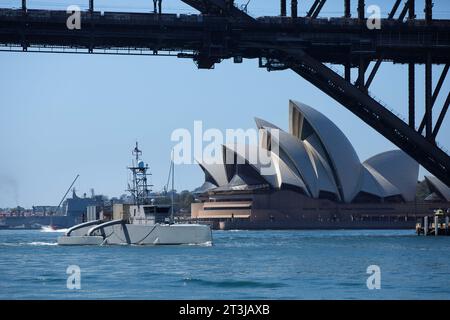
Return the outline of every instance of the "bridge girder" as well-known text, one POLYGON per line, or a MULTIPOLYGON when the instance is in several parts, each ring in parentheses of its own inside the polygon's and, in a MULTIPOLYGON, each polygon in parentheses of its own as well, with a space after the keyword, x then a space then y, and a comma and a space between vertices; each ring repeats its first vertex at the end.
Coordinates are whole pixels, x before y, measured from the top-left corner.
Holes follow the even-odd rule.
POLYGON ((450 186, 450 156, 438 148, 434 144, 426 139, 403 121, 370 96, 329 68, 304 52, 293 52, 288 50, 280 53, 283 57, 280 61, 285 61, 286 65, 295 72, 337 101, 382 135, 408 154, 443 182, 450 186))
POLYGON ((237 18, 241 18, 250 21, 255 20, 243 11, 236 8, 234 4, 234 0, 181 0, 185 3, 194 8, 203 14, 207 15, 226 16, 231 16, 237 18))
MULTIPOLYGON (((427 80, 431 75, 431 64, 450 64, 450 20, 434 22, 431 18, 431 7, 427 7, 427 22, 414 21, 414 5, 409 2, 407 7, 410 13, 409 21, 404 24, 405 8, 397 20, 393 19, 396 10, 391 11, 390 19, 382 19, 383 29, 370 31, 365 28, 364 18, 360 13, 358 19, 346 18, 331 20, 308 18, 297 18, 286 21, 286 17, 255 19, 223 0, 182 0, 202 12, 202 16, 185 18, 172 15, 161 15, 121 13, 108 13, 104 15, 98 12, 83 13, 84 29, 72 31, 65 29, 66 12, 51 12, 47 15, 39 10, 0 10, 0 43, 6 45, 19 45, 26 49, 31 46, 61 46, 67 48, 87 48, 93 53, 99 49, 136 49, 189 51, 178 56, 193 58, 201 68, 211 68, 221 60, 234 57, 238 61, 243 58, 258 58, 266 61, 262 66, 272 70, 291 69, 344 106, 412 157, 443 182, 450 186, 450 157, 437 146, 434 141, 448 109, 450 97, 446 101, 433 131, 430 114, 432 103, 431 80, 427 82, 427 139, 414 129, 414 122, 411 114, 414 110, 414 100, 410 92, 410 123, 406 123, 370 96, 367 91, 382 61, 408 63, 410 72, 409 84, 413 84, 414 64, 427 64, 427 80), (346 65, 346 77, 342 77, 326 66, 325 62, 346 65), (358 82, 350 83, 350 67, 359 67, 358 82), (370 61, 377 61, 369 77, 365 81, 365 73, 370 61)), ((359 1, 357 5, 361 8, 363 1, 359 1)))

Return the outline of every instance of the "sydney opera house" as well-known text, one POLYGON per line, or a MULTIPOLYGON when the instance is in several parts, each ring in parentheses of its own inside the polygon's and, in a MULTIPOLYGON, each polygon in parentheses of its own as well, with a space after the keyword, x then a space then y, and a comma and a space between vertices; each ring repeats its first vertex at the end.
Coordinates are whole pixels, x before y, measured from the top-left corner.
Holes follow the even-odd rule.
POLYGON ((192 204, 192 218, 212 223, 215 227, 223 229, 328 229, 351 228, 356 229, 369 228, 414 228, 417 220, 425 215, 432 215, 435 209, 450 209, 450 188, 431 175, 425 178, 430 194, 423 200, 416 200, 416 189, 418 185, 419 164, 400 150, 388 151, 374 156, 362 162, 348 139, 332 121, 313 108, 301 103, 289 101, 289 133, 264 120, 256 119, 256 125, 261 133, 257 148, 249 148, 236 145, 224 145, 222 155, 224 162, 218 163, 198 162, 205 175, 205 183, 195 191, 197 202, 192 204), (255 149, 258 153, 263 152, 270 158, 272 171, 262 173, 263 165, 251 160, 255 149), (234 162, 224 161, 231 156, 234 162))

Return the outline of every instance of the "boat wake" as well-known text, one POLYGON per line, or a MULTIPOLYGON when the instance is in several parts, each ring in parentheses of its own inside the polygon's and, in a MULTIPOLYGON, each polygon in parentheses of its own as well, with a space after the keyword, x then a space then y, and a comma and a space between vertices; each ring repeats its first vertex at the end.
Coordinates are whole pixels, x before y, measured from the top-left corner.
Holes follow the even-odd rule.
POLYGON ((54 229, 53 227, 49 226, 42 226, 40 231, 46 233, 64 233, 68 231, 68 229, 54 229))
POLYGON ((192 246, 207 247, 212 247, 213 245, 212 241, 206 241, 208 242, 201 243, 197 244, 199 243, 192 243, 188 244, 188 246, 192 246))
POLYGON ((29 242, 31 243, 26 243, 23 245, 38 246, 54 246, 59 245, 55 242, 29 242))
POLYGON ((55 242, 47 242, 38 241, 34 242, 24 242, 14 243, 8 242, 4 243, 0 243, 0 246, 9 247, 14 247, 33 246, 55 246, 59 245, 55 242))

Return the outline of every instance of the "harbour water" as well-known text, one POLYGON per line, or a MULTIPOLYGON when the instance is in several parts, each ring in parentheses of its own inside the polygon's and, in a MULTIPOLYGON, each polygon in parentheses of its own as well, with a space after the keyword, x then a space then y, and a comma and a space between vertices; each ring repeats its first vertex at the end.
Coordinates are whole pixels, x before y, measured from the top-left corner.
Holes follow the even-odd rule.
POLYGON ((99 247, 62 247, 55 245, 59 233, 19 230, 0 230, 0 299, 216 299, 450 299, 450 237, 417 237, 413 231, 214 231, 214 246, 129 247, 125 246, 99 247), (68 290, 66 269, 72 265, 80 266, 81 274, 81 290, 68 290), (372 265, 380 266, 381 272, 381 290, 368 290, 367 285, 367 268, 372 265))

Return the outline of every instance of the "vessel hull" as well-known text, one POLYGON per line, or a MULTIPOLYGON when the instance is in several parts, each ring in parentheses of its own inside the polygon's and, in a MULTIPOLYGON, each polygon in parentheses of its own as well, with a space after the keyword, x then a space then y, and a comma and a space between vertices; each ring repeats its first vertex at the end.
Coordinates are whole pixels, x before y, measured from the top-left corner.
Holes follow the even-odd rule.
POLYGON ((61 237, 57 240, 59 245, 207 245, 212 244, 212 236, 211 229, 208 225, 188 224, 158 225, 116 224, 118 225, 109 226, 97 231, 91 236, 79 234, 61 237))
POLYGON ((97 236, 63 236, 58 238, 58 245, 63 246, 86 246, 101 245, 104 241, 103 237, 97 236))

